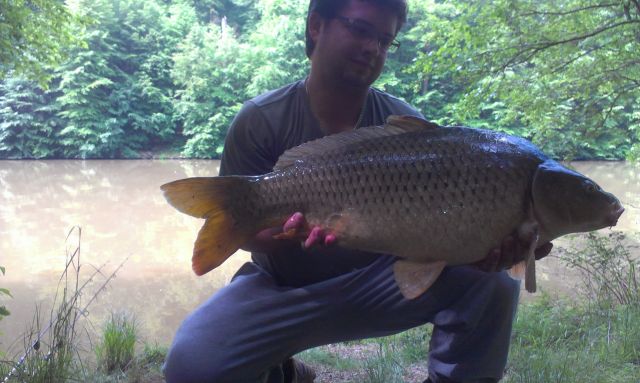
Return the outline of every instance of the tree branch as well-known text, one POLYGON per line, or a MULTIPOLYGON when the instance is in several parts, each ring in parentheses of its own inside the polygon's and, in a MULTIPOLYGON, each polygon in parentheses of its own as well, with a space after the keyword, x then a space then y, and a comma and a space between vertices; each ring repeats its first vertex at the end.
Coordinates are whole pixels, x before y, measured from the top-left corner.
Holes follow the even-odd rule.
POLYGON ((551 70, 551 73, 557 73, 562 71, 567 67, 573 63, 581 58, 586 56, 604 47, 604 45, 598 45, 594 47, 585 51, 584 51, 570 59, 562 63, 562 64, 551 70))
POLYGON ((527 13, 521 15, 525 17, 532 16, 563 16, 571 14, 578 13, 583 11, 601 8, 605 8, 614 7, 619 5, 619 3, 608 3, 606 4, 598 4, 574 9, 562 12, 555 12, 535 11, 531 11, 527 13))
POLYGON ((640 15, 640 1, 638 0, 630 0, 635 4, 638 14, 640 15))
MULTIPOLYGON (((537 54, 546 49, 559 45, 580 41, 589 38, 618 27, 629 24, 640 24, 640 20, 631 20, 617 23, 602 27, 592 32, 562 40, 545 42, 539 42, 526 45, 502 66, 503 72, 508 67, 517 63, 527 62, 537 54), (524 60, 519 60, 521 56, 525 55, 525 54, 529 53, 524 60)), ((516 46, 511 48, 517 48, 516 46)))

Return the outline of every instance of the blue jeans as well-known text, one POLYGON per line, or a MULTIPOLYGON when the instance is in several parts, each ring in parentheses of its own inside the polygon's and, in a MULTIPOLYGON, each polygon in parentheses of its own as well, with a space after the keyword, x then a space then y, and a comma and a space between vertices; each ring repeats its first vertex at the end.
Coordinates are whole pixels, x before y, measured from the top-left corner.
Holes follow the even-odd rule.
POLYGON ((395 258, 382 256, 369 266, 322 282, 299 288, 278 286, 271 275, 254 263, 244 264, 229 285, 221 289, 185 319, 177 332, 164 366, 166 382, 243 382, 277 382, 274 372, 282 361, 303 350, 331 343, 391 335, 430 322, 434 324, 428 359, 429 370, 456 382, 496 381, 501 378, 506 364, 512 325, 519 297, 519 282, 513 280, 505 273, 486 273, 467 266, 448 267, 426 293, 413 300, 407 300, 401 294, 394 279, 392 267, 395 258))

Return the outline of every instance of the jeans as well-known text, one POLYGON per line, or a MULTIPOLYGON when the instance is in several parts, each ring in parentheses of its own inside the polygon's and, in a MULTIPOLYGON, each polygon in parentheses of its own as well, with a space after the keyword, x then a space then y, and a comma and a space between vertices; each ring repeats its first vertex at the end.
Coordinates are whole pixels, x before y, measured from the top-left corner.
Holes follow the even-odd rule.
POLYGON ((507 359, 512 325, 518 302, 520 284, 505 273, 486 273, 468 266, 446 267, 436 282, 424 294, 413 300, 407 300, 401 294, 394 279, 392 267, 395 258, 383 256, 368 266, 309 286, 295 288, 277 285, 271 275, 254 263, 244 263, 229 285, 221 289, 186 318, 177 332, 165 362, 164 371, 167 382, 247 382, 282 382, 280 363, 298 352, 325 344, 390 335, 430 322, 434 325, 428 359, 429 371, 456 382, 497 381, 502 377, 507 359))

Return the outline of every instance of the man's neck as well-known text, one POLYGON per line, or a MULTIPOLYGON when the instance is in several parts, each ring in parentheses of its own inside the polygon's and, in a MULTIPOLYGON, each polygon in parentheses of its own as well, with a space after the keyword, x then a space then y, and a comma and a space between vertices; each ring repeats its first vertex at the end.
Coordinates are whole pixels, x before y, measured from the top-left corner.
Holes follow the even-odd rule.
POLYGON ((311 109, 320 124, 321 128, 329 134, 337 133, 343 131, 353 129, 360 121, 369 88, 357 88, 324 82, 311 74, 307 79, 305 85, 308 98, 311 105, 311 109))

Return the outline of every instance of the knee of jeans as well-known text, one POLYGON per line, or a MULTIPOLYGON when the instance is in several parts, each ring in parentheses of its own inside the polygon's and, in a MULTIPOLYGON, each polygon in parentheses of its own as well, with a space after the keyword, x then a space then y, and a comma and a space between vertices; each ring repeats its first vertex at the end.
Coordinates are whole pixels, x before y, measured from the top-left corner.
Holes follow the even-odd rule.
POLYGON ((185 383, 208 382, 224 382, 228 375, 224 370, 224 362, 215 357, 217 353, 204 353, 196 347, 194 347, 194 342, 176 340, 169 350, 163 367, 163 371, 167 383, 172 383, 176 382, 185 383))

